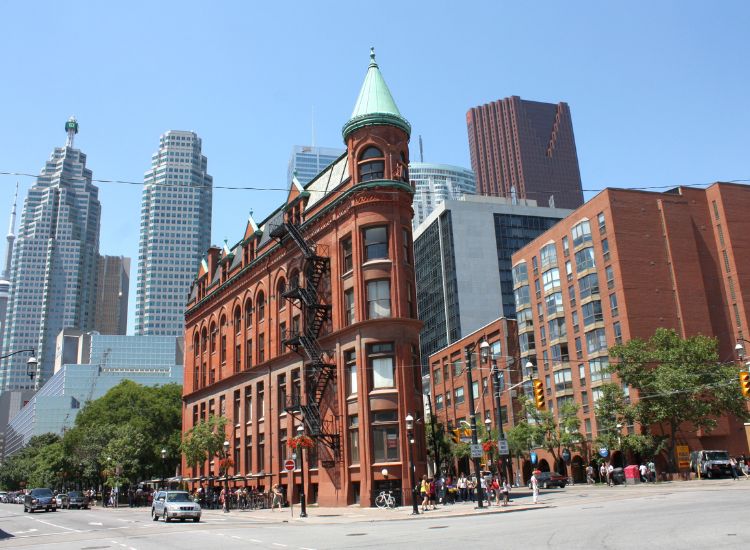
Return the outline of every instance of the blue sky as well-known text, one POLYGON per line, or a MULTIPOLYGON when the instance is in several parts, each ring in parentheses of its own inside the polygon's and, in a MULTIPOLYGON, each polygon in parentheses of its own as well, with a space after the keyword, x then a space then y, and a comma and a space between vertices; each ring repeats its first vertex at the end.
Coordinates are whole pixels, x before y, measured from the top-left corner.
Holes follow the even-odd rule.
MULTIPOLYGON (((378 61, 401 111, 413 126, 413 146, 422 134, 426 161, 470 166, 465 121, 467 108, 511 95, 533 100, 570 103, 584 188, 664 186, 750 178, 748 91, 750 87, 747 38, 750 4, 743 2, 648 1, 612 2, 472 2, 413 1, 345 2, 144 2, 3 2, 0 6, 0 101, 3 125, 0 134, 0 171, 38 173, 53 148, 64 144, 64 121, 75 113, 81 126, 75 144, 86 153, 95 178, 141 181, 162 133, 169 129, 195 130, 201 137, 215 185, 282 187, 291 146, 311 142, 311 110, 315 110, 316 144, 342 147, 340 130, 350 114, 367 68, 369 47, 375 45, 378 61)), ((132 256, 130 317, 132 326, 141 188, 104 182, 99 184, 102 207, 101 253, 132 256)), ((282 191, 214 191, 213 242, 240 239, 249 209, 261 219, 286 196, 282 191)), ((17 178, 23 195, 34 179, 0 176, 0 227, 5 227, 17 178)))

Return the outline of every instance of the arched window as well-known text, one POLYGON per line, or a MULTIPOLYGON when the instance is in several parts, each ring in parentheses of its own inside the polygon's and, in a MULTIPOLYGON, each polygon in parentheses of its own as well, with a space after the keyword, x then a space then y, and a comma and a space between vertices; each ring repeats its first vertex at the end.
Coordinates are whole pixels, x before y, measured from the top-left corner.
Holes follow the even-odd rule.
POLYGON ((210 353, 216 353, 218 332, 217 328, 216 323, 212 323, 210 329, 210 353))
POLYGON ((198 357, 200 353, 200 341, 198 333, 196 331, 194 338, 193 347, 194 354, 197 358, 198 357))
POLYGON ((241 331, 241 310, 239 306, 239 305, 235 307, 233 317, 233 322, 235 330, 235 333, 239 334, 241 331))
POLYGON ((261 290, 258 294, 256 301, 256 305, 258 317, 258 321, 261 322, 265 319, 265 299, 264 294, 261 290))
POLYGON ((252 301, 249 297, 245 303, 244 309, 245 313, 245 326, 246 330, 250 330, 252 327, 252 318, 253 310, 252 301))
POLYGON ((384 178, 384 156, 382 152, 375 147, 371 146, 365 149, 360 155, 358 163, 359 173, 359 181, 363 182, 380 179, 384 178))
POLYGON ((281 311, 285 309, 287 300, 283 296, 283 294, 286 290, 286 282, 283 278, 278 281, 277 286, 277 294, 276 292, 277 306, 278 310, 281 311))
POLYGON ((220 361, 222 364, 226 362, 227 354, 227 343, 226 328, 227 320, 225 315, 222 315, 220 322, 219 347, 220 345, 220 361))
POLYGON ((405 156, 404 152, 401 152, 400 154, 402 165, 402 180, 406 182, 409 182, 409 178, 408 163, 405 156))
POLYGON ((207 351, 208 339, 208 334, 206 329, 205 326, 202 330, 201 337, 201 353, 205 353, 207 351))

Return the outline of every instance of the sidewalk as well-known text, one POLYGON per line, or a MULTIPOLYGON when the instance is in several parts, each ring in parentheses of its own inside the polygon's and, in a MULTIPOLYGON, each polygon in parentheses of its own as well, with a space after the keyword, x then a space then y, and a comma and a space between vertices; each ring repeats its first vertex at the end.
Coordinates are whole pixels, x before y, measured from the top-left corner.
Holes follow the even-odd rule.
MULTIPOLYGON (((258 510, 239 510, 233 509, 228 513, 218 510, 203 509, 202 519, 212 521, 220 520, 270 523, 329 524, 341 524, 363 522, 400 521, 418 521, 422 519, 449 518, 493 514, 501 514, 531 510, 549 508, 551 503, 531 504, 531 499, 522 493, 519 498, 505 507, 493 505, 482 509, 476 508, 476 503, 469 502, 446 505, 438 505, 437 509, 423 512, 413 517, 411 505, 392 509, 366 508, 357 506, 341 507, 319 507, 315 505, 307 505, 307 518, 299 518, 300 506, 296 502, 293 507, 286 507, 282 511, 266 509, 258 510)), ((130 508, 121 506, 117 508, 106 508, 113 513, 137 513, 147 518, 150 513, 150 507, 130 508)))

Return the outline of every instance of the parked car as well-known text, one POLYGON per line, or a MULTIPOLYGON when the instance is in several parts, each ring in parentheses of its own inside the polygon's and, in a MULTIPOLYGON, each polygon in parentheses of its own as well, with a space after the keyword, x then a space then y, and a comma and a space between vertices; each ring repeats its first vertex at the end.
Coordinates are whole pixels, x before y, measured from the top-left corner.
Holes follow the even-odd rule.
POLYGON ((58 493, 55 497, 55 501, 58 508, 63 508, 63 509, 68 507, 68 498, 67 493, 58 493))
POLYGON ((57 506, 54 496, 51 490, 47 488, 35 488, 25 495, 23 503, 24 505, 24 512, 32 513, 36 510, 57 511, 57 506))
POLYGON ((184 522, 187 519, 191 519, 195 522, 199 522, 201 515, 201 509, 200 505, 192 500, 188 492, 184 491, 159 491, 154 497, 151 510, 151 516, 153 521, 157 521, 161 516, 166 523, 173 519, 179 519, 184 522))
POLYGON ((613 469, 612 476, 612 482, 616 485, 622 485, 626 483, 626 477, 624 473, 624 468, 618 467, 613 469))
POLYGON ((7 502, 7 499, 9 495, 9 493, 5 491, 0 491, 0 502, 5 503, 7 502))
POLYGON ((567 483, 567 478, 556 472, 542 472, 536 475, 540 487, 546 489, 550 487, 555 487, 564 488, 567 483))
POLYGON ((690 456, 690 469, 696 473, 700 472, 701 476, 709 479, 721 476, 730 476, 731 472, 729 452, 723 450, 702 450, 698 451, 693 451, 690 456))
POLYGON ((89 505, 89 501, 88 497, 84 495, 81 491, 71 491, 66 494, 68 499, 67 506, 68 509, 74 508, 83 509, 88 509, 89 505))

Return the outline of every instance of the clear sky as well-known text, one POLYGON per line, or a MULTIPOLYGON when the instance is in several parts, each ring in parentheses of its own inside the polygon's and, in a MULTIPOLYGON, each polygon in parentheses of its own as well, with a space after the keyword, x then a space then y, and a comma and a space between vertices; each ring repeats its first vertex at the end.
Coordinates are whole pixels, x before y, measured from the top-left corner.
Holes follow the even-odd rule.
MULTIPOLYGON (((370 46, 375 46, 381 70, 403 115, 413 124, 413 146, 422 134, 426 161, 470 167, 465 114, 470 107, 512 95, 541 101, 570 103, 586 198, 606 186, 635 187, 693 184, 749 178, 750 3, 723 1, 507 1, 249 2, 162 1, 92 2, 10 1, 0 3, 0 171, 38 173, 54 147, 64 145, 64 121, 74 113, 81 126, 75 144, 86 153, 95 178, 142 181, 161 133, 172 128, 198 132, 215 185, 283 188, 291 146, 311 142, 311 114, 314 108, 316 144, 342 148, 341 127, 348 119, 366 71, 370 46)), ((100 253, 132 256, 130 329, 134 311, 141 187, 101 182, 102 222, 100 253)), ((240 240, 249 209, 260 220, 284 199, 285 192, 214 190, 212 242, 240 240)), ((20 181, 22 198, 34 179, 0 175, 0 226, 4 232, 16 180, 20 181)))

